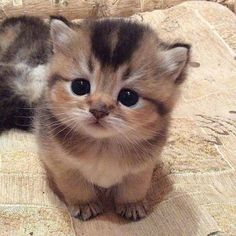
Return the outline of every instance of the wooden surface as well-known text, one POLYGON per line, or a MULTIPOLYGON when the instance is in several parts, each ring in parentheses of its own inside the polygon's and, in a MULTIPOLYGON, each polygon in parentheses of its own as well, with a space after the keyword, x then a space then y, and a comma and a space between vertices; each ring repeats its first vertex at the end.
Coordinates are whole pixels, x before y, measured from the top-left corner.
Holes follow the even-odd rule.
MULTIPOLYGON (((176 5, 187 0, 40 0, 42 1, 34 0, 0 0, 0 20, 6 17, 22 14, 28 14, 45 17, 48 17, 48 15, 54 15, 58 14, 63 15, 69 19, 84 18, 92 18, 108 16, 129 16, 135 13, 154 10, 155 9, 164 9, 176 5)), ((234 10, 234 6, 236 6, 236 0, 210 0, 228 6, 232 10, 234 10)))
POLYGON ((167 10, 161 10, 133 15, 134 19, 149 24, 158 32, 160 37, 166 40, 171 41, 177 38, 192 44, 193 56, 188 79, 183 87, 183 94, 174 113, 174 117, 169 142, 163 153, 153 179, 153 184, 148 196, 149 201, 156 204, 151 215, 143 221, 132 223, 128 223, 111 212, 87 222, 82 222, 71 218, 67 210, 52 193, 47 186, 46 178, 37 156, 34 136, 18 132, 10 132, 0 137, 0 235, 69 236, 145 236, 179 236, 236 235, 236 153, 235 149, 236 137, 236 37, 236 16, 228 9, 218 4, 207 2, 187 2, 167 10))

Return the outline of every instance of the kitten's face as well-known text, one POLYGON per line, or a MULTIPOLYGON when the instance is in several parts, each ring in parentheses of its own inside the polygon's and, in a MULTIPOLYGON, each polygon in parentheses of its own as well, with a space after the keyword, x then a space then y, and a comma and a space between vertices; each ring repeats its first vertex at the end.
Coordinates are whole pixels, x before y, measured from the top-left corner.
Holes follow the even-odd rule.
POLYGON ((47 95, 47 100, 52 111, 59 121, 73 129, 95 138, 112 138, 125 141, 146 140, 155 136, 162 125, 162 121, 171 110, 176 96, 177 86, 176 82, 186 65, 188 57, 188 48, 182 45, 167 49, 164 45, 158 45, 158 40, 156 36, 151 30, 139 25, 117 21, 101 21, 97 23, 84 25, 80 29, 72 30, 60 21, 56 20, 52 22, 52 36, 55 54, 51 64, 51 73, 47 95))

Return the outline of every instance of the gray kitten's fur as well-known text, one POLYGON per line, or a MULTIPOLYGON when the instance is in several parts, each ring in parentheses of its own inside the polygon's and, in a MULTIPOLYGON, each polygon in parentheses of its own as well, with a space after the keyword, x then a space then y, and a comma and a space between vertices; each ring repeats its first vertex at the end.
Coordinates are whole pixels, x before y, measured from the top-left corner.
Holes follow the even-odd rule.
POLYGON ((3 21, 0 26, 0 132, 13 128, 28 130, 32 128, 32 118, 34 114, 34 109, 42 93, 43 88, 45 85, 45 76, 47 68, 46 63, 47 65, 51 52, 49 26, 39 19, 40 18, 25 16, 9 18, 3 21))

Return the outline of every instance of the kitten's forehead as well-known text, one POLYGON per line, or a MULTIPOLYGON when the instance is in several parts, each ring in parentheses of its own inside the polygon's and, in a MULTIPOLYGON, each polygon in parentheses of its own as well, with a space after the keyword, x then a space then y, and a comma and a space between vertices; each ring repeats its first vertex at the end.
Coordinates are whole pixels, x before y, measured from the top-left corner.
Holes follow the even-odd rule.
POLYGON ((110 66, 116 70, 119 66, 129 61, 134 53, 139 47, 146 32, 150 32, 149 28, 143 25, 138 24, 134 22, 122 20, 99 20, 101 21, 96 21, 91 24, 91 49, 92 53, 100 62, 102 66, 110 66))
POLYGON ((71 28, 58 22, 53 26, 54 44, 54 48, 57 48, 51 68, 51 73, 60 75, 68 80, 72 80, 76 78, 84 78, 90 80, 92 93, 96 91, 112 93, 113 95, 119 92, 120 88, 124 87, 128 87, 135 90, 139 93, 146 97, 146 93, 150 97, 159 99, 162 95, 163 90, 167 98, 174 88, 175 81, 178 77, 185 78, 183 71, 187 65, 189 48, 181 44, 167 45, 163 45, 154 31, 147 26, 128 20, 106 20, 91 21, 84 21, 78 28, 74 26, 71 28), (168 94, 164 91, 169 90, 168 94), (170 88, 166 89, 168 85, 170 88))

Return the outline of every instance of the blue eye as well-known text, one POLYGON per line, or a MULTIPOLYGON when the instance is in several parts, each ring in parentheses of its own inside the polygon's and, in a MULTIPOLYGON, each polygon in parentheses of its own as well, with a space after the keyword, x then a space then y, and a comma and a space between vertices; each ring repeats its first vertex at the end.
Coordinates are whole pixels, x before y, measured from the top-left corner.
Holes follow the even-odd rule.
POLYGON ((139 96, 135 91, 128 89, 122 89, 119 93, 118 97, 118 101, 124 105, 128 107, 130 107, 134 105, 138 102, 139 98, 139 96))
POLYGON ((73 93, 79 96, 80 96, 90 93, 90 84, 88 80, 84 79, 76 79, 72 81, 71 85, 71 89, 73 93))

